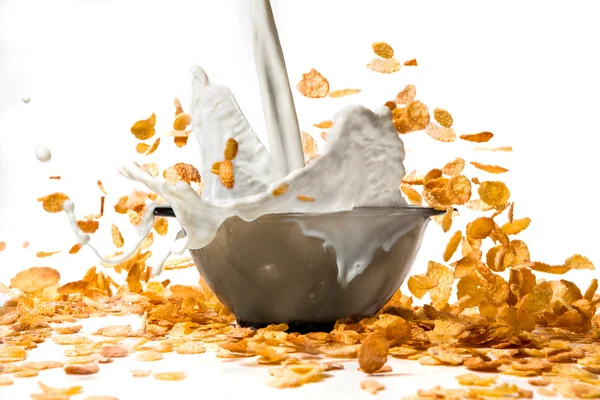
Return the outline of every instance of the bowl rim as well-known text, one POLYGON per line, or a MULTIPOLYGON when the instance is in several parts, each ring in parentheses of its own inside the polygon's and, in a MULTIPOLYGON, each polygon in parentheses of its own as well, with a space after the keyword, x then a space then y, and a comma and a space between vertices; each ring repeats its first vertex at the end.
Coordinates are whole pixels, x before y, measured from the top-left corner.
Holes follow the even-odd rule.
MULTIPOLYGON (((357 207, 350 210, 332 212, 314 213, 302 213, 298 212, 286 213, 274 213, 262 215, 260 218, 276 218, 295 217, 330 216, 346 214, 379 213, 386 213, 392 215, 399 212, 408 213, 417 213, 429 217, 441 215, 445 214, 448 211, 444 209, 437 209, 428 207, 414 206, 392 206, 390 207, 357 207)), ((171 217, 175 217, 175 214, 173 210, 170 206, 158 206, 154 208, 153 212, 155 216, 171 217)))

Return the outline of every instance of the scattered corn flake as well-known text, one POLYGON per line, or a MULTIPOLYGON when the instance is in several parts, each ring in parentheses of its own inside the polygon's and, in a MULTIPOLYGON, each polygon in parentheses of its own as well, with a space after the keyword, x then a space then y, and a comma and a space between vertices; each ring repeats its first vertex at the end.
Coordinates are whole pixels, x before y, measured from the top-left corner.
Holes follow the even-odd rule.
POLYGON ((455 176, 460 174, 464 168, 465 164, 465 160, 461 158, 456 158, 456 159, 446 164, 442 169, 443 174, 449 176, 455 176))
POLYGON ((62 252, 59 250, 57 251, 40 251, 36 253, 36 257, 40 258, 44 258, 49 257, 62 252))
POLYGON ((502 182, 496 181, 485 181, 480 184, 478 189, 478 193, 482 201, 491 206, 500 207, 507 203, 510 197, 510 192, 506 185, 502 182))
POLYGON ((360 385, 361 389, 370 394, 375 395, 380 391, 385 389, 385 386, 377 381, 373 379, 366 379, 362 381, 361 380, 360 385))
POLYGON ((36 361, 32 362, 27 362, 22 364, 21 367, 24 370, 35 370, 39 371, 64 367, 63 363, 56 361, 36 361))
POLYGON ((377 58, 372 60, 368 65, 367 63, 367 68, 375 72, 387 74, 393 73, 399 71, 401 67, 401 64, 396 58, 382 59, 377 58))
POLYGON ((164 236, 167 234, 168 230, 168 219, 164 217, 158 217, 154 219, 153 227, 159 236, 164 236))
POLYGON ((325 120, 313 125, 316 127, 322 129, 328 129, 332 127, 334 122, 330 120, 325 120))
POLYGON ((565 261, 565 265, 571 269, 579 270, 584 269, 594 270, 595 269, 593 264, 588 258, 578 254, 576 254, 570 257, 565 261))
POLYGON ((428 264, 426 275, 431 281, 435 282, 435 286, 429 290, 429 293, 432 301, 432 305, 436 310, 440 311, 446 306, 447 302, 450 297, 454 280, 454 276, 451 270, 447 267, 441 264, 431 261, 428 264))
POLYGON ((493 133, 484 131, 476 134, 464 134, 459 136, 460 139, 467 141, 479 143, 488 142, 494 136, 493 133))
POLYGON ((598 279, 594 278, 591 282, 583 297, 585 299, 589 301, 592 301, 597 290, 598 290, 599 282, 598 284, 598 279))
POLYGON ((500 166, 488 165, 477 162, 470 162, 470 164, 481 170, 491 173, 498 174, 508 172, 509 170, 505 168, 500 166))
POLYGON ((425 275, 414 275, 409 277, 407 284, 410 292, 416 297, 420 299, 430 290, 435 287, 436 283, 429 278, 425 275))
POLYGON ((447 245, 443 255, 443 258, 445 262, 449 261, 452 257, 453 255, 456 251, 461 241, 462 237, 462 232, 458 229, 453 235, 447 245))
POLYGON ((311 160, 318 156, 318 147, 316 142, 314 138, 309 134, 305 132, 302 132, 301 137, 303 149, 304 156, 306 161, 311 160))
POLYGON ((316 200, 313 197, 300 194, 296 196, 297 199, 304 202, 313 202, 316 200))
POLYGON ((469 373, 467 374, 460 375, 456 377, 456 378, 460 385, 471 386, 480 386, 485 387, 490 386, 496 382, 497 378, 496 376, 487 376, 485 377, 469 373))
POLYGON ((398 93, 396 97, 395 102, 401 105, 409 104, 409 103, 413 101, 416 95, 416 88, 413 84, 408 84, 398 93))
POLYGON ((76 395, 82 392, 83 386, 73 386, 65 388, 55 388, 48 386, 41 382, 38 382, 38 385, 44 394, 56 395, 71 396, 76 395))
POLYGON ((147 144, 145 143, 138 143, 136 146, 136 152, 139 154, 143 154, 151 147, 147 144))
POLYGON ((175 116, 176 116, 183 113, 184 111, 180 102, 178 98, 175 98, 174 100, 174 104, 176 109, 175 112, 175 116))
POLYGON ((405 184, 401 185, 401 190, 406 196, 409 203, 413 205, 422 206, 422 198, 418 191, 417 191, 411 187, 405 184))
POLYGON ((531 379, 527 381, 530 385, 534 386, 539 387, 549 386, 551 383, 551 381, 547 379, 542 378, 538 378, 536 379, 531 379))
POLYGON ((22 378, 34 377, 39 375, 39 371, 38 370, 30 369, 23 369, 21 370, 13 373, 13 377, 22 378))
POLYGON ((173 128, 177 131, 181 131, 185 130, 187 126, 191 124, 192 121, 191 116, 185 113, 181 113, 177 114, 173 122, 173 128))
POLYGON ((42 201, 42 206, 44 210, 50 213, 57 213, 63 211, 63 205, 64 201, 68 200, 69 198, 66 194, 58 192, 47 196, 39 198, 38 201, 42 201))
POLYGON ((384 42, 376 42, 372 43, 372 48, 375 54, 382 58, 387 59, 391 59, 394 55, 394 51, 392 47, 388 44, 384 42))
POLYGON ((117 345, 112 345, 114 346, 106 346, 101 348, 100 354, 101 356, 109 358, 120 358, 125 357, 129 354, 129 350, 125 347, 117 345))
POLYGON ((163 356, 159 352, 151 350, 143 352, 137 355, 136 360, 139 361, 146 362, 157 361, 163 359, 163 356))
POLYGON ((29 247, 30 243, 31 242, 23 242, 22 244, 22 248, 25 249, 27 249, 29 247))
POLYGON ((200 354, 206 352, 206 349, 202 343, 198 342, 190 341, 188 341, 184 343, 177 347, 176 352, 179 354, 200 354))
POLYGON ((61 176, 50 176, 49 179, 54 180, 60 180, 61 178, 61 176))
POLYGON ((383 367, 387 360, 389 349, 388 341, 385 335, 381 332, 373 332, 364 340, 358 350, 358 362, 361 370, 370 374, 375 372, 383 367))
POLYGON ((460 365, 463 363, 463 359, 458 352, 454 349, 446 347, 440 346, 435 346, 433 347, 429 347, 427 351, 429 355, 442 363, 446 365, 460 365))
POLYGON ((55 326, 53 329, 56 333, 61 334, 73 334, 77 333, 82 329, 82 325, 77 324, 79 325, 61 326, 55 326))
POLYGON ((448 232, 450 229, 452 225, 452 219, 454 215, 454 210, 450 209, 444 214, 442 218, 441 225, 444 233, 448 232))
POLYGON ((151 370, 146 370, 136 369, 134 370, 130 370, 130 372, 132 375, 132 377, 137 377, 135 378, 142 377, 146 377, 150 375, 151 374, 151 370))
POLYGON ((174 143, 177 147, 181 148, 185 146, 187 144, 188 140, 188 136, 177 136, 175 137, 174 138, 174 143))
POLYGON ((453 119, 450 113, 444 109, 440 108, 435 108, 433 111, 433 115, 435 120, 437 121, 440 126, 447 128, 451 128, 453 124, 453 119))
POLYGON ((330 90, 329 83, 326 78, 322 76, 319 72, 312 68, 308 73, 302 74, 302 80, 298 83, 296 87, 299 92, 306 97, 313 98, 323 98, 327 96, 330 90))
POLYGON ((467 369, 475 371, 484 372, 498 372, 498 368, 502 366, 501 362, 497 360, 485 361, 480 357, 470 357, 465 360, 463 364, 467 369))
POLYGON ((77 225, 81 231, 85 233, 92 234, 96 232, 99 226, 99 222, 95 220, 79 220, 78 222, 77 220, 77 225))
POLYGON ((131 129, 131 133, 139 140, 145 140, 149 139, 154 136, 155 132, 156 117, 154 113, 147 119, 135 122, 131 129))
POLYGON ((448 128, 442 127, 432 122, 427 125, 425 132, 432 138, 441 142, 454 142, 456 139, 456 134, 453 128, 448 128))
POLYGON ((525 217, 527 218, 518 219, 511 221, 513 222, 508 222, 502 226, 502 230, 508 235, 515 235, 521 232, 527 228, 531 222, 531 218, 525 217))
POLYGON ((102 182, 99 180, 98 179, 97 184, 98 188, 106 195, 108 195, 104 187, 102 182))
POLYGON ((85 364, 81 365, 68 365, 64 367, 65 373, 71 375, 88 375, 95 374, 99 372, 99 368, 97 364, 85 364))
POLYGON ((118 248, 122 248, 124 245, 124 240, 120 231, 116 225, 112 223, 111 229, 111 233, 113 244, 118 248))
POLYGON ((131 325, 110 325, 101 328, 92 334, 101 335, 105 337, 127 337, 129 333, 130 333, 132 329, 131 325))
POLYGON ((329 97, 332 98, 339 98, 348 96, 362 92, 361 91, 361 89, 341 89, 343 90, 338 90, 332 91, 329 93, 329 97))
POLYGON ((145 154, 147 156, 153 154, 157 149, 160 144, 161 139, 159 138, 157 138, 153 143, 145 154))
POLYGON ((565 397, 570 398, 600 398, 600 387, 594 386, 587 384, 575 382, 563 382, 563 383, 554 384, 554 388, 561 394, 565 397))
POLYGON ((413 100, 404 107, 394 109, 392 113, 393 122, 395 127, 398 132, 403 134, 425 129, 427 128, 430 121, 430 115, 426 105, 419 101, 413 100))
POLYGON ((226 142, 225 148, 224 151, 224 159, 230 161, 234 160, 238 153, 239 148, 239 144, 238 143, 235 139, 231 138, 229 138, 226 142))
POLYGON ((178 381, 186 379, 187 376, 185 372, 179 371, 175 372, 162 372, 154 373, 153 375, 154 379, 158 380, 167 381, 178 381))
POLYGON ((410 59, 412 60, 408 60, 404 62, 404 66, 418 66, 417 61, 416 59, 410 59))
POLYGON ((228 160, 224 160, 219 163, 219 173, 218 173, 220 181, 223 186, 228 189, 233 189, 235 181, 233 164, 228 160))
POLYGON ((60 275, 58 271, 48 267, 33 267, 26 270, 21 271, 11 279, 10 286, 8 287, 18 289, 24 292, 33 292, 42 290, 47 287, 57 284, 60 279, 60 275))
POLYGON ((7 376, 1 376, 0 374, 0 386, 6 386, 13 385, 14 383, 13 379, 7 376))
POLYGON ((287 193, 290 187, 290 185, 289 184, 284 182, 285 183, 282 183, 273 190, 272 193, 273 196, 278 197, 283 195, 287 193))
POLYGON ((181 163, 176 163, 173 167, 177 174, 181 179, 183 181, 187 183, 196 182, 201 183, 201 177, 199 171, 193 165, 185 163, 179 162, 181 163))
POLYGON ((489 148, 477 147, 473 150, 480 151, 491 151, 495 152, 499 151, 504 152, 512 152, 513 150, 514 149, 510 146, 502 146, 504 147, 489 148))

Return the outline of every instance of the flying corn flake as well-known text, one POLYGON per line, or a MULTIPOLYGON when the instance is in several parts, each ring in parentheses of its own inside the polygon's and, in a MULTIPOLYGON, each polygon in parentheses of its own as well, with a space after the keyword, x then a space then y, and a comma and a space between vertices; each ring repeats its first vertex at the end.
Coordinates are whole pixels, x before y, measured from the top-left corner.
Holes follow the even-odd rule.
POLYGON ((460 231, 456 231, 451 238, 447 245, 443 255, 443 258, 445 262, 449 261, 458 248, 462 238, 462 232, 460 231))
POLYGON ((470 162, 472 165, 481 170, 491 173, 498 174, 508 172, 509 170, 503 167, 499 166, 488 165, 477 162, 470 162))
POLYGON ((515 235, 521 232, 527 228, 531 222, 530 218, 526 217, 521 219, 514 220, 503 225, 502 230, 508 235, 515 235))
POLYGON ((302 195, 301 194, 296 196, 297 199, 304 202, 314 202, 315 200, 316 199, 310 196, 302 195))
POLYGON ((442 127, 432 122, 427 125, 425 132, 432 138, 441 142, 454 142, 456 139, 456 134, 453 128, 448 128, 442 127))
POLYGON ((418 66, 417 61, 416 59, 410 59, 412 60, 408 60, 404 62, 404 66, 418 66))
POLYGON ((464 168, 465 164, 465 160, 461 158, 458 158, 453 161, 446 164, 442 169, 443 174, 449 176, 455 176, 461 173, 464 168))
POLYGON ((238 142, 234 139, 233 138, 229 138, 226 143, 226 145, 224 151, 224 159, 226 160, 233 161, 237 155, 238 153, 239 146, 238 142))
POLYGON ((332 127, 334 122, 330 120, 325 120, 313 125, 316 127, 322 129, 328 129, 332 127))
POLYGON ((472 142, 481 143, 487 142, 491 139, 492 139, 494 135, 490 132, 485 131, 475 134, 464 134, 459 136, 459 138, 463 140, 472 142))
POLYGON ((60 180, 61 178, 61 176, 50 176, 49 179, 54 180, 60 180))
POLYGON ((447 267, 441 264, 431 261, 428 263, 428 269, 426 275, 430 281, 436 282, 436 286, 430 289, 429 293, 432 301, 432 305, 436 310, 440 311, 446 306, 452 290, 452 285, 454 281, 454 276, 451 270, 447 267))
POLYGON ((375 42, 372 44, 372 48, 375 54, 380 57, 386 59, 390 59, 394 56, 394 52, 392 47, 388 44, 384 42, 375 42))
POLYGON ((314 138, 306 132, 302 132, 301 137, 304 155, 307 162, 317 157, 318 155, 318 147, 316 142, 314 138))
POLYGON ((368 65, 367 63, 367 68, 375 72, 379 73, 388 74, 396 72, 400 70, 401 66, 400 62, 396 58, 384 59, 377 58, 372 60, 368 65))
POLYGON ((33 267, 18 273, 12 279, 9 287, 18 289, 24 292, 34 292, 42 290, 47 287, 57 284, 60 279, 60 275, 58 271, 48 267, 33 267))
POLYGON ((218 173, 220 181, 223 186, 228 189, 233 189, 235 180, 234 177, 234 171, 233 164, 228 160, 224 160, 218 164, 218 173))
POLYGON ((510 192, 506 186, 503 182, 495 181, 486 181, 481 183, 478 189, 478 193, 482 201, 491 206, 496 207, 500 207, 507 203, 510 197, 510 192))
POLYGON ((44 251, 40 251, 36 253, 36 257, 40 258, 44 258, 49 257, 62 252, 59 250, 57 251, 52 251, 48 252, 44 251))
POLYGON ((112 223, 111 229, 111 233, 113 244, 118 248, 122 248, 124 245, 124 240, 120 231, 116 225, 112 223))
POLYGON ((92 234, 96 232, 99 226, 99 222, 95 220, 79 220, 78 222, 77 220, 77 225, 81 231, 85 233, 92 234))
POLYGON ((180 102, 178 98, 175 98, 174 100, 175 112, 175 116, 176 116, 183 113, 184 111, 180 102))
POLYGON ((392 111, 397 108, 397 103, 394 101, 388 101, 383 105, 386 107, 391 111, 392 111))
POLYGON ((358 361, 360 369, 366 373, 371 374, 382 368, 386 362, 389 350, 389 345, 386 336, 381 332, 373 332, 364 340, 358 351, 358 361))
POLYGON ((148 150, 150 146, 148 144, 144 143, 138 143, 136 146, 136 152, 139 154, 144 154, 148 150))
POLYGON ((434 119, 443 127, 447 128, 451 128, 453 124, 453 119, 450 113, 444 109, 440 108, 435 108, 433 111, 434 119))
POLYGON ((513 150, 513 148, 509 146, 503 146, 505 147, 489 148, 477 147, 473 150, 480 151, 488 151, 499 152, 497 151, 504 152, 512 152, 513 150))
POLYGON ((361 89, 341 89, 343 90, 338 90, 332 91, 329 93, 329 97, 332 98, 339 98, 348 96, 362 92, 361 91, 361 89))
POLYGON ((409 104, 409 103, 413 101, 416 95, 416 89, 415 85, 409 84, 408 84, 398 93, 396 97, 395 102, 401 105, 409 104))
POLYGON ((302 80, 298 83, 296 87, 299 92, 306 97, 313 98, 323 98, 327 96, 330 90, 329 83, 326 78, 322 76, 319 72, 312 68, 309 72, 302 75, 302 80))
POLYGON ((1 243, 0 241, 0 251, 4 251, 6 248, 6 244, 3 240, 1 243))
POLYGON ((191 119, 190 115, 184 113, 181 113, 177 114, 173 122, 173 129, 177 131, 183 131, 187 128, 186 127, 190 125, 192 120, 191 119))
POLYGON ((148 119, 142 120, 135 122, 131 129, 131 133, 139 140, 146 140, 152 138, 155 134, 156 115, 153 113, 148 119))
POLYGON ((167 218, 163 217, 157 217, 159 218, 155 218, 153 225, 154 230, 156 231, 159 236, 164 236, 167 234, 168 230, 168 222, 167 218))
POLYGON ((422 198, 420 194, 416 190, 409 186, 405 185, 401 185, 401 190, 406 196, 409 203, 413 205, 422 206, 422 198))
POLYGON ((394 109, 392 113, 393 122, 396 129, 399 133, 408 133, 424 129, 427 127, 430 121, 430 115, 427 106, 419 101, 412 101, 405 106, 407 107, 394 109))
POLYGON ((62 193, 53 193, 53 194, 43 197, 37 199, 42 202, 42 206, 45 211, 51 213, 57 213, 63 211, 63 205, 64 201, 68 200, 69 198, 66 194, 62 193))

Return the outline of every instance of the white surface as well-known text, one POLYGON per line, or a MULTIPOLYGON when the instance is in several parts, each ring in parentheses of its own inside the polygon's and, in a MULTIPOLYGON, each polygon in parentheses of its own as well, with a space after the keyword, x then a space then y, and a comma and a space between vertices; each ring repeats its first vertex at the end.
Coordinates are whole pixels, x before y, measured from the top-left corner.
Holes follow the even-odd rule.
MULTIPOLYGON (((531 216, 532 224, 522 235, 535 259, 558 264, 577 251, 600 264, 599 234, 600 214, 593 211, 598 194, 596 173, 600 164, 597 154, 600 61, 595 50, 600 31, 593 2, 504 2, 495 6, 477 1, 448 2, 276 0, 273 6, 293 87, 303 74, 314 67, 329 79, 332 89, 362 88, 361 94, 341 99, 312 100, 294 93, 301 128, 318 137, 320 130, 311 126, 348 104, 357 103, 374 108, 395 97, 407 82, 417 85, 417 97, 431 108, 442 107, 453 113, 457 134, 489 131, 497 135, 488 146, 514 146, 515 153, 473 152, 475 145, 438 143, 421 132, 403 136, 407 149, 407 170, 436 168, 460 155, 469 160, 505 166, 512 171, 498 178, 508 183, 515 201, 515 217, 531 216), (406 67, 391 76, 375 74, 364 67, 372 59, 371 42, 385 40, 394 47, 399 60, 417 58, 420 67, 406 67)), ((191 98, 189 66, 196 62, 206 68, 213 81, 230 86, 251 124, 264 140, 266 136, 253 60, 247 4, 244 0, 145 2, 6 0, 0 2, 0 241, 7 242, 7 249, 0 253, 0 282, 7 282, 17 271, 37 264, 58 268, 65 282, 79 278, 90 265, 99 265, 87 248, 74 257, 65 254, 76 241, 63 214, 46 214, 35 199, 55 191, 66 191, 76 202, 79 216, 98 212, 100 192, 95 181, 101 179, 109 193, 106 210, 131 189, 131 182, 116 176, 116 168, 126 157, 159 164, 162 169, 178 160, 200 165, 196 143, 179 150, 166 138, 157 152, 148 158, 135 155, 136 141, 128 130, 132 123, 156 111, 158 132, 168 129, 173 117, 173 97, 178 96, 187 112, 191 98), (53 151, 51 162, 44 164, 35 160, 35 147, 42 142, 53 151), (63 253, 49 258, 36 259, 35 252, 62 249, 63 253), (49 175, 62 175, 61 181, 48 180, 49 175), (20 247, 24 241, 32 242, 26 251, 20 247), (30 104, 23 103, 22 96, 31 96, 30 104)), ((220 387, 230 399, 236 393, 262 393, 280 397, 282 393, 264 388, 264 369, 236 368, 229 362, 205 360, 196 375, 182 383, 120 384, 112 376, 126 376, 117 363, 109 365, 97 378, 82 378, 90 392, 94 387, 123 399, 136 398, 136 390, 148 390, 149 395, 220 387)), ((361 375, 349 367, 324 383, 282 392, 293 398, 341 393, 347 398, 370 398, 357 388, 361 375)), ((436 376, 430 366, 423 377, 416 363, 393 368, 403 374, 381 381, 406 393, 452 380, 444 371, 436 376)), ((423 273, 429 259, 440 261, 448 236, 432 223, 413 271, 423 273)), ((110 252, 110 223, 116 221, 128 242, 134 239, 126 217, 107 212, 93 241, 110 252)), ((0 388, 0 399, 24 399, 31 378, 10 389, 0 388)), ((165 275, 175 281, 196 282, 196 271, 186 270, 165 275)), ((583 286, 598 272, 586 271, 565 276, 583 286)), ((468 166, 467 175, 486 179, 495 178, 468 166)), ((177 231, 171 226, 168 239, 154 241, 166 245, 177 231)), ((377 398, 398 398, 399 392, 389 391, 377 398)), ((62 376, 60 370, 41 373, 49 378, 62 376)))

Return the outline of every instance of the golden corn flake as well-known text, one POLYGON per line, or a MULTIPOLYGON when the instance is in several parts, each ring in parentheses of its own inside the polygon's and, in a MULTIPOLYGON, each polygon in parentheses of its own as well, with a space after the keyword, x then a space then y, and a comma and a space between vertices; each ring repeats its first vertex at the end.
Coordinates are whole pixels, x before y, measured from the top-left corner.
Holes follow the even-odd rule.
POLYGON ((479 143, 488 142, 494 136, 493 133, 484 131, 476 134, 464 134, 459 136, 462 140, 479 143))
POLYGON ((6 386, 13 385, 14 381, 10 377, 6 376, 1 376, 0 374, 0 386, 6 386))
POLYGON ((63 211, 63 205, 64 201, 68 200, 69 198, 66 194, 62 193, 53 193, 53 194, 37 199, 42 202, 42 206, 44 210, 50 213, 57 213, 63 211))
POLYGON ((198 170, 194 166, 190 164, 180 162, 174 165, 173 167, 181 179, 188 184, 192 182, 201 182, 201 177, 198 170))
POLYGON ((157 217, 159 218, 155 218, 153 225, 154 230, 156 231, 158 235, 163 236, 167 235, 168 229, 168 222, 167 218, 163 217, 157 217))
POLYGON ((44 258, 48 257, 61 253, 60 249, 59 251, 40 251, 36 253, 36 257, 40 258, 44 258))
POLYGON ((155 135, 156 114, 155 116, 154 112, 148 119, 135 122, 131 129, 131 133, 139 140, 145 140, 149 139, 155 135))
POLYGON ((299 92, 306 97, 313 98, 323 98, 327 96, 330 90, 329 82, 319 72, 312 68, 311 71, 307 73, 303 74, 302 79, 297 85, 296 87, 299 92))
POLYGON ((360 385, 361 389, 370 394, 374 395, 378 393, 380 391, 385 389, 385 386, 375 380, 371 379, 366 379, 362 381, 361 380, 360 385))
POLYGON ((276 197, 281 196, 288 192, 290 186, 289 184, 284 182, 284 183, 281 184, 272 191, 272 195, 276 197))
POLYGON ((175 112, 175 116, 176 116, 183 113, 184 111, 180 102, 178 98, 175 98, 174 100, 174 104, 176 109, 175 112))
POLYGON ((100 353, 103 357, 114 358, 120 358, 125 357, 129 354, 129 350, 127 348, 122 346, 115 345, 113 346, 106 346, 101 349, 100 353))
POLYGON ((35 377, 39 375, 39 371, 31 369, 22 369, 22 370, 14 372, 13 375, 14 377, 23 378, 31 377, 35 377))
POLYGON ((390 59, 394 56, 394 52, 392 47, 388 44, 384 42, 375 42, 372 44, 372 48, 375 54, 382 58, 386 59, 390 59))
POLYGON ((409 203, 413 205, 421 206, 422 204, 422 198, 418 191, 407 185, 401 185, 401 189, 402 191, 406 196, 409 203))
POLYGON ((230 161, 234 160, 237 155, 239 147, 239 146, 238 142, 234 139, 233 138, 229 138, 226 142, 226 144, 224 152, 224 159, 230 161))
POLYGON ((296 196, 297 199, 304 202, 314 202, 315 200, 314 198, 310 196, 302 195, 301 194, 296 196))
POLYGON ((417 61, 416 59, 410 59, 412 60, 408 60, 404 62, 404 66, 418 66, 417 61))
POLYGON ((381 73, 388 74, 396 72, 400 70, 401 66, 400 62, 396 58, 382 59, 377 58, 372 60, 368 65, 367 63, 367 68, 375 72, 381 73))
POLYGON ((112 223, 111 229, 111 233, 113 244, 118 248, 122 248, 124 245, 124 240, 120 231, 116 225, 112 223))
POLYGON ((157 138, 146 153, 146 155, 150 155, 154 153, 157 149, 160 144, 161 139, 159 138, 157 138))
POLYGON ((437 310, 441 310, 446 306, 447 302, 450 297, 454 280, 454 276, 451 270, 447 267, 441 264, 431 261, 429 261, 426 275, 430 281, 436 282, 435 285, 429 292, 432 302, 432 306, 437 310))
POLYGON ((187 375, 186 376, 185 372, 177 371, 179 372, 166 372, 154 373, 153 375, 154 379, 158 380, 167 381, 178 381, 186 379, 187 375))
POLYGON ((77 333, 82 329, 82 325, 71 325, 69 326, 58 326, 54 327, 54 331, 59 334, 73 334, 77 333))
POLYGON ((527 217, 521 219, 513 220, 512 222, 508 222, 502 226, 502 230, 508 235, 514 235, 519 233, 526 229, 530 225, 531 219, 527 217))
POLYGON ((361 91, 361 89, 341 89, 343 90, 338 90, 332 91, 329 93, 329 97, 334 98, 339 98, 348 96, 362 92, 361 91))
POLYGON ((476 239, 484 239, 491 234, 495 227, 495 223, 491 218, 487 217, 480 217, 475 220, 471 222, 467 225, 466 232, 467 238, 476 239))
POLYGON ((508 169, 505 168, 500 166, 488 165, 477 162, 470 162, 472 165, 481 170, 491 173, 498 174, 508 172, 508 169))
POLYGON ((143 154, 148 150, 150 146, 148 144, 144 143, 138 143, 136 146, 136 152, 139 154, 143 154))
POLYGON ((408 133, 419 130, 425 129, 428 125, 430 121, 430 115, 427 106, 419 101, 412 101, 403 108, 397 108, 393 110, 392 114, 394 126, 399 133, 408 133))
POLYGON ((185 130, 187 126, 191 124, 191 119, 190 115, 184 113, 180 113, 176 115, 176 116, 173 123, 173 129, 177 131, 181 131, 185 130))
POLYGON ((440 108, 435 108, 433 111, 433 115, 435 120, 442 126, 446 128, 448 128, 452 127, 453 123, 453 119, 450 113, 444 109, 440 108))
POLYGON ((151 350, 138 354, 136 358, 137 361, 148 362, 162 360, 163 358, 162 354, 156 351, 151 350))
POLYGON ((401 105, 409 104, 409 103, 413 101, 416 95, 416 88, 413 84, 408 84, 398 93, 396 97, 395 102, 401 105))
POLYGON ((460 205, 465 203, 470 200, 471 194, 471 184, 467 177, 461 175, 457 175, 452 177, 447 184, 447 195, 452 204, 460 205))
POLYGON ((510 197, 510 191, 503 182, 495 181, 486 181, 481 183, 478 189, 478 193, 482 201, 491 206, 498 207, 502 206, 507 203, 510 197))
POLYGON ((569 258, 565 261, 565 265, 571 269, 579 270, 584 269, 595 270, 593 263, 586 257, 582 256, 578 254, 576 254, 569 258))
POLYGON ((78 222, 77 220, 77 225, 82 232, 86 233, 91 234, 95 233, 99 226, 99 222, 95 220, 79 220, 78 222))
POLYGON ((512 152, 513 150, 514 149, 510 146, 501 146, 503 147, 489 148, 477 147, 473 150, 480 151, 491 151, 495 152, 499 151, 504 152, 512 152))
POLYGON ((24 360, 27 356, 26 351, 22 347, 9 345, 3 344, 5 345, 0 345, 0 357, 1 363, 8 362, 13 362, 20 361, 24 360))
POLYGON ((178 147, 180 148, 186 145, 188 141, 189 136, 175 136, 174 139, 174 144, 178 147))
POLYGON ((58 271, 48 267, 33 267, 16 274, 11 280, 9 287, 18 289, 24 292, 35 292, 58 283, 60 279, 60 275, 58 271))
POLYGON ((431 137, 436 140, 443 142, 454 142, 456 139, 456 134, 453 128, 446 128, 438 125, 432 122, 427 125, 425 132, 431 137))
POLYGON ((460 231, 456 231, 451 238, 447 245, 443 255, 443 258, 445 262, 449 261, 458 248, 459 243, 460 244, 462 237, 462 232, 460 231))
POLYGON ((203 344, 199 342, 188 341, 177 347, 176 352, 179 354, 200 354, 206 352, 206 350, 203 344))
POLYGON ((219 163, 219 177, 221 184, 226 188, 231 190, 234 186, 235 179, 234 176, 234 170, 233 165, 230 160, 225 160, 219 163))
POLYGON ((119 400, 117 397, 113 396, 109 396, 103 395, 97 396, 93 395, 95 396, 87 396, 81 400, 119 400))
POLYGON ((86 364, 82 365, 68 365, 64 367, 65 373, 71 375, 88 375, 95 374, 99 372, 99 368, 97 364, 86 364))
POLYGON ((144 370, 136 369, 134 370, 130 370, 130 372, 132 375, 132 377, 146 377, 150 375, 152 371, 148 370, 144 370))
POLYGON ((454 210, 449 209, 446 213, 442 218, 441 225, 444 233, 448 232, 450 229, 452 225, 452 218, 454 214, 454 210))
POLYGON ((371 374, 377 371, 383 367, 387 360, 389 349, 388 341, 385 335, 381 332, 377 331, 370 334, 363 342, 358 350, 358 362, 361 370, 367 373, 371 374))
POLYGON ((479 357, 470 357, 464 361, 463 365, 469 370, 477 371, 482 372, 498 372, 498 368, 502 366, 502 364, 499 360, 485 361, 479 357))
POLYGON ((456 158, 455 160, 446 164, 442 169, 442 171, 445 175, 450 176, 455 176, 461 173, 464 168, 465 164, 465 160, 461 158, 456 158))
POLYGON ((316 127, 322 129, 328 129, 332 127, 334 122, 330 120, 325 120, 313 125, 316 127))

